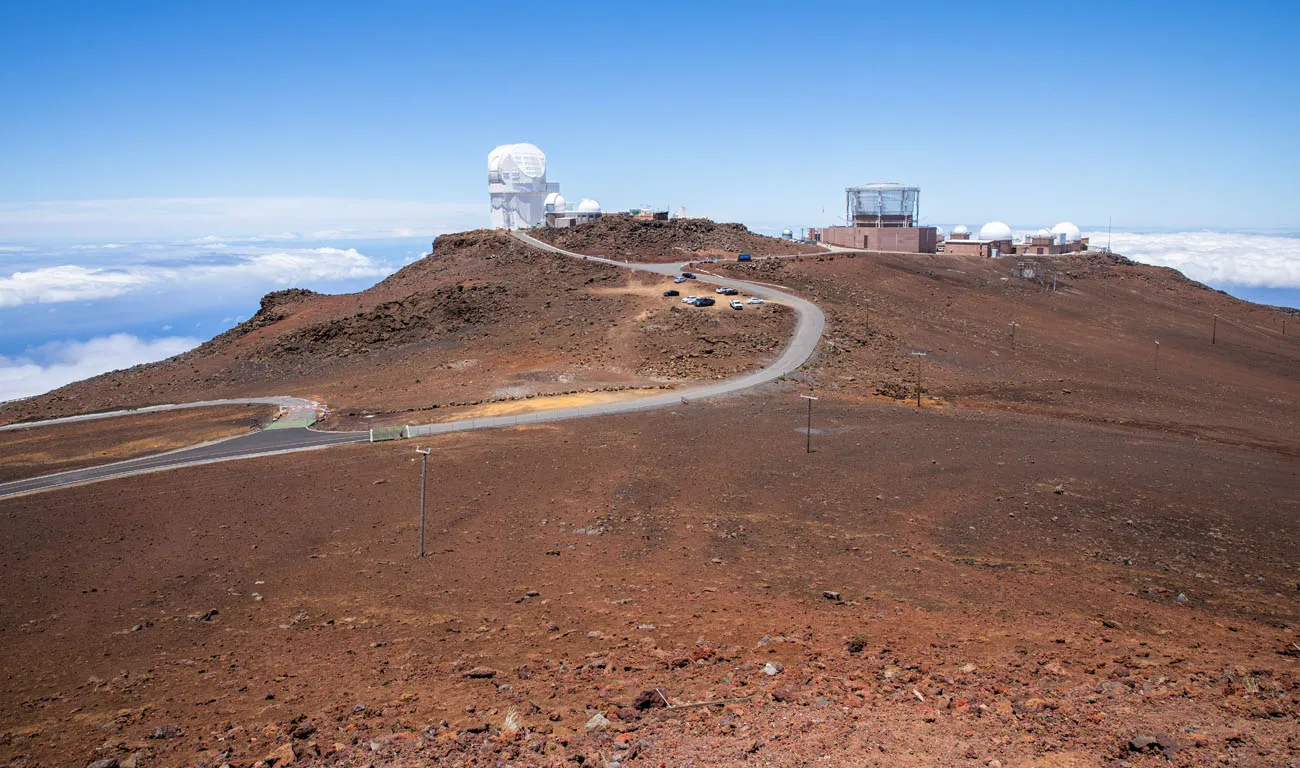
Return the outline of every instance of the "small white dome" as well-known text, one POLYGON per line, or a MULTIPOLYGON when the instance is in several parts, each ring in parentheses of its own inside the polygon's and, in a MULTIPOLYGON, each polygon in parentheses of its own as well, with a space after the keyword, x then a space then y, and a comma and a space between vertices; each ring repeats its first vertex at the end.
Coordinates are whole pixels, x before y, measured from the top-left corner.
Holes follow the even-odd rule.
POLYGON ((546 213, 562 213, 566 210, 567 202, 563 196, 557 192, 552 192, 546 196, 544 205, 546 213))
POLYGON ((1052 231, 1045 228, 1039 228, 1033 237, 1042 238, 1052 238, 1053 236, 1052 231))
POLYGON ((782 234, 785 235, 791 235, 793 234, 791 229, 788 228, 783 230, 782 234))
POLYGON ((1067 242, 1076 242, 1081 240, 1081 231, 1071 222, 1065 221, 1057 224, 1051 229, 1052 234, 1057 236, 1064 235, 1067 242))
POLYGON ((969 229, 964 225, 957 225, 952 231, 952 235, 962 235, 969 234, 969 229))
POLYGON ((992 221, 983 225, 979 232, 979 239, 986 241, 1010 241, 1012 238, 1012 230, 1008 225, 1000 221, 992 221))
POLYGON ((582 199, 579 204, 577 210, 584 213, 597 213, 601 212, 601 206, 596 200, 590 199, 582 199))
POLYGON ((938 238, 942 238, 945 234, 943 228, 935 225, 935 228, 938 238))

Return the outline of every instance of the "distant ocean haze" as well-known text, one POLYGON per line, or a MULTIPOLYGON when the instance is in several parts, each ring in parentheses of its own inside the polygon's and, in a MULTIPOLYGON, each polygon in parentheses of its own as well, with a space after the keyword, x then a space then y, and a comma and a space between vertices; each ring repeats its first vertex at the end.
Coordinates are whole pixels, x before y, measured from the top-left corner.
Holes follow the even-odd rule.
MULTIPOLYGON (((268 292, 293 286, 335 294, 363 290, 429 250, 430 236, 348 240, 223 239, 209 236, 165 242, 40 243, 0 243, 0 400, 38 394, 74 380, 176 354, 233 327, 256 312, 261 297, 268 292)), ((1139 262, 1176 268, 1193 278, 1246 300, 1300 307, 1300 232, 1114 231, 1110 235, 1113 250, 1139 262)), ((1085 231, 1095 245, 1105 244, 1106 231, 1085 231)))

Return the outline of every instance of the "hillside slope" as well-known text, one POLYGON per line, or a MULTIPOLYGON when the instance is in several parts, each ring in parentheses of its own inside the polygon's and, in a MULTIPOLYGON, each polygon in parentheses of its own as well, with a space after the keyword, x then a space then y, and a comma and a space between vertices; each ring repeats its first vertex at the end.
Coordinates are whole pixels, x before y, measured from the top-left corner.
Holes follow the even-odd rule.
POLYGON ((815 387, 829 395, 853 399, 883 398, 914 406, 918 374, 927 404, 1004 409, 1081 421, 1118 423, 1134 428, 1178 431, 1224 441, 1260 444, 1300 456, 1300 382, 1300 336, 1283 333, 1284 310, 1242 301, 1193 281, 1173 270, 1132 263, 1119 257, 1091 254, 1060 258, 1056 285, 1009 276, 1010 261, 935 255, 858 254, 714 266, 731 276, 780 283, 820 305, 827 315, 827 329, 817 361, 804 369, 815 387))
POLYGON ((295 395, 320 399, 337 408, 360 412, 409 412, 544 394, 594 390, 670 386, 685 380, 723 377, 747 370, 779 352, 792 326, 792 313, 777 305, 750 312, 732 312, 723 306, 693 311, 662 295, 671 280, 532 249, 500 232, 479 231, 439 237, 433 255, 409 265, 371 288, 354 294, 324 295, 294 288, 266 295, 254 317, 189 352, 162 362, 109 373, 36 397, 0 406, 0 423, 162 403, 263 395, 295 395))

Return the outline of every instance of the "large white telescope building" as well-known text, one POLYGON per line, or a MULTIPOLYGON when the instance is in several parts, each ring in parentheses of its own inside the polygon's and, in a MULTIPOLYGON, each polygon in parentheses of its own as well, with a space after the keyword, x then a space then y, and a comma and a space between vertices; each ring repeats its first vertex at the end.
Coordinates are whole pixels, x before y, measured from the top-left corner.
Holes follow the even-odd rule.
POLYGON ((491 208, 491 224, 492 228, 517 229, 534 227, 545 223, 547 197, 554 192, 558 198, 559 184, 546 182, 546 155, 537 147, 528 143, 501 145, 490 152, 488 158, 488 177, 491 208))

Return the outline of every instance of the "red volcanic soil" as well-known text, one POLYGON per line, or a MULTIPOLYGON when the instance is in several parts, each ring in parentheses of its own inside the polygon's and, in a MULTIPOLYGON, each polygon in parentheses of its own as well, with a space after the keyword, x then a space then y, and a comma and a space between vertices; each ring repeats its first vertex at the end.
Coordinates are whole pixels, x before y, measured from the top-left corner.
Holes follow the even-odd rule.
POLYGON ((1294 459, 1261 449, 1023 414, 823 399, 816 406, 814 452, 805 454, 801 390, 785 384, 751 396, 654 413, 432 439, 429 557, 415 559, 419 465, 409 444, 362 445, 148 475, 0 502, 0 633, 0 759, 22 765, 82 765, 108 757, 150 766, 243 765, 292 749, 300 766, 525 764, 730 765, 990 765, 1286 765, 1300 759, 1295 735, 1300 696, 1294 459))
POLYGON ((666 277, 641 274, 532 249, 500 232, 480 231, 437 238, 434 254, 410 265, 365 292, 326 296, 297 289, 268 294, 256 316, 194 350, 162 362, 106 374, 37 397, 0 405, 0 424, 159 403, 265 395, 297 395, 320 400, 343 412, 395 414, 412 422, 431 421, 433 409, 524 398, 531 395, 673 386, 687 380, 725 377, 753 368, 775 356, 793 328, 793 314, 776 304, 756 311, 732 312, 723 304, 706 310, 689 308, 661 293, 675 285, 666 277))
POLYGON ((717 223, 707 219, 687 218, 662 221, 636 219, 626 215, 606 215, 591 223, 565 229, 539 229, 530 233, 539 239, 572 252, 640 262, 682 261, 706 257, 734 258, 740 253, 749 253, 754 257, 817 252, 823 251, 822 247, 764 236, 749 231, 744 225, 736 223, 717 223))

